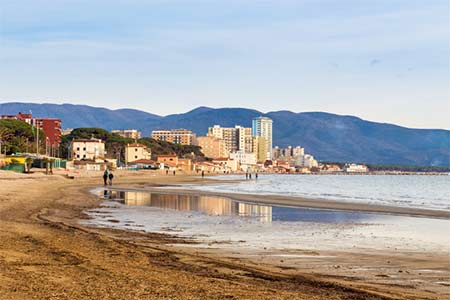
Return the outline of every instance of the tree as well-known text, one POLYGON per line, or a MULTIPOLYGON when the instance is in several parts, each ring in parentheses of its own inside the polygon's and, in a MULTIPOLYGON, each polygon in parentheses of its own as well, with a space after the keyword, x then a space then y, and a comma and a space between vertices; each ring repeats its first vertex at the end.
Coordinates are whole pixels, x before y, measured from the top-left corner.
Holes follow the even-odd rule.
POLYGON ((31 157, 27 157, 25 161, 26 169, 26 173, 30 173, 32 164, 33 163, 33 159, 31 157))
MULTIPOLYGON (((20 153, 35 151, 36 153, 36 129, 28 123, 19 120, 9 119, 2 119, 0 122, 0 139, 7 154, 20 153)), ((39 135, 40 145, 45 145, 44 143, 46 138, 44 132, 41 130, 39 130, 39 135)))

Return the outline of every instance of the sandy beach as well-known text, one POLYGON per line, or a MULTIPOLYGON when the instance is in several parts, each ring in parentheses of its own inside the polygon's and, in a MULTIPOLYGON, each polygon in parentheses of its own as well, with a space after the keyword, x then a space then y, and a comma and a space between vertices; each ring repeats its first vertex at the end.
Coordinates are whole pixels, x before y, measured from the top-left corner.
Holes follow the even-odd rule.
MULTIPOLYGON (((80 176, 71 180, 57 174, 50 176, 37 173, 30 175, 0 172, 0 181, 0 299, 448 299, 450 295, 448 274, 450 270, 449 253, 368 251, 320 251, 320 259, 315 258, 317 252, 298 249, 282 255, 269 255, 248 250, 232 251, 216 248, 198 248, 195 241, 166 234, 119 230, 82 225, 80 221, 87 217, 84 211, 97 208, 102 201, 89 191, 102 184, 100 176, 80 176)), ((353 206, 327 202, 318 203, 307 199, 292 199, 280 196, 254 197, 250 195, 232 195, 250 202, 333 209, 356 210, 429 217, 448 218, 448 214, 442 211, 397 209, 387 207, 353 206)), ((116 172, 115 184, 116 188, 154 189, 159 186, 199 182, 199 178, 188 176, 167 176, 150 172, 144 173, 138 172, 124 173, 116 172)), ((200 193, 196 191, 174 189, 165 192, 190 193, 200 193)), ((225 197, 230 195, 218 193, 225 197)))

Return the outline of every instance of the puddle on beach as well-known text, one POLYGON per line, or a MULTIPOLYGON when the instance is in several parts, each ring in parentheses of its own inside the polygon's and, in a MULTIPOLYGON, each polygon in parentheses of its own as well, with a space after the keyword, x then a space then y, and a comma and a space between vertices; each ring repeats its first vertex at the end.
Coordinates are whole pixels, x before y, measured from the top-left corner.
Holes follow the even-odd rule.
POLYGON ((220 197, 208 196, 202 196, 149 192, 127 191, 104 190, 97 193, 105 199, 116 201, 127 206, 143 206, 159 208, 165 210, 190 211, 199 212, 213 216, 235 216, 251 218, 263 222, 281 221, 292 222, 325 222, 342 223, 361 222, 365 220, 373 219, 373 215, 353 212, 295 208, 252 204, 220 197))
POLYGON ((99 208, 86 212, 92 218, 83 222, 95 226, 173 234, 178 236, 195 239, 207 247, 259 249, 294 249, 335 250, 364 249, 398 251, 448 251, 450 241, 447 234, 450 229, 450 221, 445 220, 343 211, 298 208, 260 205, 236 201, 221 197, 186 195, 174 193, 131 191, 119 191, 100 188, 92 191, 105 200, 99 208))

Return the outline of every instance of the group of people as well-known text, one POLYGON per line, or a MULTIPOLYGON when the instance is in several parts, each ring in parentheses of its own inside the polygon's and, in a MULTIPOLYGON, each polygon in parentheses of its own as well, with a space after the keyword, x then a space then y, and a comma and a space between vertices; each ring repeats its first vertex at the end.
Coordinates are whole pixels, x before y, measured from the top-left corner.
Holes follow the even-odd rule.
POLYGON ((114 175, 111 170, 106 169, 104 172, 103 176, 104 184, 105 186, 109 184, 111 186, 112 184, 112 180, 113 182, 114 175))
MULTIPOLYGON (((252 174, 250 172, 246 172, 246 179, 252 179, 252 174)), ((258 173, 255 173, 255 179, 258 179, 258 173)))

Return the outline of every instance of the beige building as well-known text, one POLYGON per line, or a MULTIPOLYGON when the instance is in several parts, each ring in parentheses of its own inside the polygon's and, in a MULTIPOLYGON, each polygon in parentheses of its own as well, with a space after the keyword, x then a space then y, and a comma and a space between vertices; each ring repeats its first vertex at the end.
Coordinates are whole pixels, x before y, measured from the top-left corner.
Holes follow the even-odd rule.
POLYGON ((192 171, 194 167, 194 166, 191 159, 181 158, 179 158, 178 161, 177 168, 183 171, 188 172, 192 171))
POLYGON ((132 144, 128 144, 125 148, 125 163, 127 164, 134 161, 141 160, 151 160, 151 150, 149 149, 144 145, 138 143, 134 143, 132 144))
POLYGON ((264 137, 258 136, 253 138, 253 147, 252 152, 255 153, 257 162, 262 163, 260 162, 265 162, 267 158, 267 145, 266 140, 264 137))
POLYGON ((212 162, 216 165, 218 166, 220 171, 230 172, 234 172, 238 171, 240 166, 238 161, 236 160, 231 159, 227 158, 217 158, 219 159, 214 159, 212 162))
POLYGON ((105 150, 105 146, 104 142, 100 139, 78 139, 72 141, 71 148, 71 155, 72 159, 77 160, 95 160, 99 158, 104 158, 106 153, 105 150))
POLYGON ((171 167, 176 167, 178 164, 178 158, 176 154, 170 154, 166 155, 158 155, 157 160, 158 163, 161 163, 171 167))
POLYGON ((219 158, 228 157, 229 152, 227 150, 225 145, 225 141, 223 139, 212 136, 204 136, 200 137, 197 137, 197 145, 201 147, 202 149, 201 148, 202 153, 204 153, 206 157, 213 158, 219 158))
POLYGON ((185 129, 175 129, 173 130, 160 130, 152 131, 152 138, 156 140, 165 141, 176 144, 189 145, 195 145, 196 143, 196 135, 192 131, 185 129))
POLYGON ((222 127, 218 125, 214 125, 208 129, 208 136, 213 136, 220 139, 224 140, 226 149, 229 153, 239 151, 248 152, 252 152, 252 141, 252 129, 244 127, 238 125, 234 127, 222 127))
POLYGON ((125 138, 140 139, 141 137, 141 132, 135 129, 129 129, 125 130, 113 130, 110 132, 115 133, 125 138))

